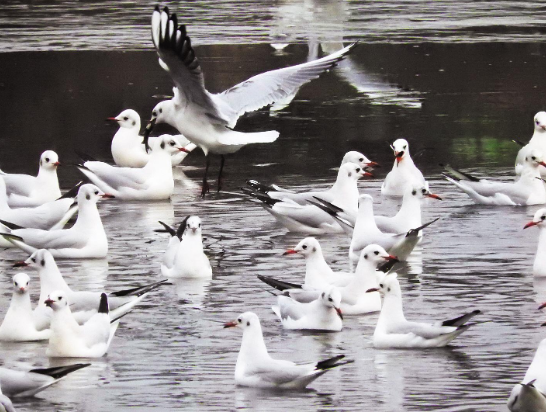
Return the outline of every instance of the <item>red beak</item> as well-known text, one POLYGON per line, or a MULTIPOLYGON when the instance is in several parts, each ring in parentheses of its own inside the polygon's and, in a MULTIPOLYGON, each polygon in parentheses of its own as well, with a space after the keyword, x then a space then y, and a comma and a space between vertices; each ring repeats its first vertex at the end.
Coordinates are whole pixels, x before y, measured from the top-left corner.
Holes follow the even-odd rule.
POLYGON ((371 288, 367 290, 366 293, 377 292, 379 292, 379 288, 371 288))
POLYGON ((105 120, 112 121, 116 121, 117 123, 118 119, 114 117, 109 117, 105 120))
POLYGON ((428 194, 425 196, 439 200, 444 200, 441 197, 435 194, 428 194))
POLYGON ((184 148, 179 148, 179 152, 180 151, 187 153, 191 153, 190 151, 184 148))
POLYGON ((226 328, 236 327, 237 325, 237 323, 232 321, 233 322, 229 322, 225 323, 223 327, 226 328))
POLYGON ((541 304, 538 309, 540 310, 546 307, 546 302, 542 304, 541 304))
POLYGON ((386 260, 389 261, 399 261, 397 257, 392 255, 390 255, 386 257, 382 257, 386 260))
POLYGON ((55 302, 49 298, 45 300, 44 303, 46 306, 51 307, 51 305, 55 302))
POLYGON ((372 173, 365 171, 363 175, 364 177, 368 176, 366 177, 374 177, 374 175, 372 173))
POLYGON ((342 312, 340 308, 335 308, 336 311, 341 320, 343 320, 343 316, 342 312))
POLYGON ((283 254, 283 256, 293 254, 295 254, 299 252, 293 249, 290 249, 286 251, 283 254))
POLYGON ((20 292, 24 292, 25 290, 25 288, 23 287, 21 287, 19 288, 20 292))
POLYGON ((23 261, 20 261, 15 263, 14 262, 13 267, 24 267, 29 266, 29 264, 23 261))
POLYGON ((539 165, 546 167, 546 163, 544 161, 540 161, 542 162, 539 162, 539 165))
POLYGON ((106 193, 101 196, 103 198, 115 198, 115 196, 111 194, 106 193))
POLYGON ((365 165, 368 167, 382 167, 377 162, 371 161, 365 165))
POLYGON ((527 223, 524 227, 524 229, 526 229, 533 226, 538 225, 538 222, 530 221, 532 222, 527 223))

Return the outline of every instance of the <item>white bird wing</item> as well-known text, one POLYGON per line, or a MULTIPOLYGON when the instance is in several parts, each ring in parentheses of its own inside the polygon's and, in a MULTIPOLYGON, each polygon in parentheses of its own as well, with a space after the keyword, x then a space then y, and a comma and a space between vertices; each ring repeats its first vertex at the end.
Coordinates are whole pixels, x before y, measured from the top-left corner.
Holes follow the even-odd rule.
POLYGON ((280 385, 294 381, 310 373, 313 369, 313 365, 308 364, 304 365, 298 365, 290 361, 270 359, 270 360, 255 366, 249 371, 249 375, 253 375, 259 378, 265 382, 271 383, 276 385, 280 385))
POLYGON ((6 186, 6 192, 9 194, 15 194, 23 196, 29 196, 31 192, 35 187, 36 178, 33 176, 22 174, 5 174, 1 176, 3 176, 6 186))
POLYGON ((454 327, 440 326, 429 324, 414 322, 409 322, 407 321, 394 324, 389 326, 388 333, 397 334, 413 334, 421 337, 427 339, 433 339, 453 332, 458 328, 454 327))
POLYGON ((244 113, 254 111, 272 103, 276 102, 296 93, 301 86, 310 81, 317 78, 324 72, 330 69, 355 47, 357 43, 353 43, 343 49, 317 60, 296 65, 259 74, 231 88, 216 96, 226 102, 229 107, 233 109, 235 118, 230 118, 230 122, 234 121, 244 113))
POLYGON ((90 348, 98 344, 105 344, 109 341, 110 335, 110 318, 108 314, 102 313, 97 313, 90 318, 85 324, 81 326, 80 330, 81 336, 87 347, 90 348))
POLYGON ((87 243, 87 237, 71 229, 61 230, 49 230, 51 231, 36 229, 18 229, 11 232, 23 239, 23 243, 27 244, 37 249, 51 249, 74 248, 83 248, 87 243))
POLYGON ((278 303, 280 315, 281 319, 285 320, 285 319, 289 318, 293 320, 297 320, 300 319, 306 315, 305 309, 303 304, 290 298, 291 297, 279 295, 278 298, 278 303))
POLYGON ((177 28, 178 22, 175 14, 170 16, 167 6, 161 12, 157 6, 152 15, 152 40, 158 54, 160 66, 168 72, 176 86, 174 101, 180 104, 192 103, 202 108, 205 113, 212 123, 225 126, 228 124, 228 120, 218 109, 210 94, 205 90, 203 73, 198 60, 192 47, 190 39, 187 35, 185 25, 181 25, 177 28))
POLYGON ((287 289, 282 292, 291 298, 296 301, 302 303, 308 303, 314 301, 320 297, 320 291, 316 290, 304 289, 287 289))
POLYGON ((88 161, 82 165, 98 177, 102 181, 114 189, 118 190, 123 187, 126 187, 136 189, 142 189, 144 184, 148 177, 145 171, 141 168, 115 167, 103 162, 93 161, 88 161))
POLYGON ((483 180, 479 182, 464 182, 464 184, 472 188, 479 194, 483 196, 494 196, 498 194, 506 195, 516 203, 521 204, 525 204, 530 194, 530 188, 522 187, 514 183, 492 182, 483 180))
POLYGON ((10 396, 14 396, 23 392, 35 389, 44 385, 51 381, 55 380, 48 376, 13 370, 6 368, 0 367, 0 379, 2 391, 10 396))

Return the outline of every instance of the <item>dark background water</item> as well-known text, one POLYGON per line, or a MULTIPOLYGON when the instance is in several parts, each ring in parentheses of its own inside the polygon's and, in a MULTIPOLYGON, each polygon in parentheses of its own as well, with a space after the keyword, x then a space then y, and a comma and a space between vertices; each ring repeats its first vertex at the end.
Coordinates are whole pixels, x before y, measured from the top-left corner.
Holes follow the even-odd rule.
MULTIPOLYGON (((107 261, 65 261, 58 264, 75 289, 114 290, 156 280, 167 238, 153 232, 158 220, 176 223, 189 213, 201 215, 214 274, 212 282, 163 287, 123 322, 107 356, 33 399, 15 404, 23 411, 160 410, 267 410, 504 411, 508 392, 522 377, 544 332, 536 303, 546 299, 545 285, 530 274, 538 233, 521 229, 537 208, 480 208, 440 178, 439 162, 447 162, 494 178, 511 179, 513 162, 518 149, 511 139, 527 140, 532 135, 532 116, 545 107, 544 79, 546 50, 542 39, 543 5, 529 2, 340 2, 200 2, 170 3, 171 9, 186 17, 210 92, 221 91, 260 72, 305 61, 319 42, 326 51, 336 47, 332 42, 360 40, 361 44, 340 67, 302 88, 289 107, 270 114, 266 109, 239 120, 239 130, 279 130, 282 134, 275 144, 248 146, 226 161, 225 192, 202 201, 198 196, 204 156, 197 150, 184 161, 186 176, 177 186, 173 202, 143 203, 102 202, 100 209, 111 245, 107 261), (343 333, 322 335, 282 331, 269 308, 275 301, 254 276, 262 273, 294 280, 303 275, 303 259, 281 257, 282 251, 295 245, 303 236, 285 232, 263 209, 239 196, 239 189, 249 177, 296 188, 325 187, 333 182, 341 158, 347 150, 358 150, 384 165, 373 179, 360 183, 362 191, 374 195, 380 214, 394 213, 397 203, 380 198, 379 187, 393 160, 388 144, 400 136, 409 140, 412 152, 428 149, 415 161, 445 201, 424 204, 425 219, 443 218, 429 230, 410 262, 399 270, 408 319, 451 318, 476 307, 483 310, 482 323, 457 339, 450 348, 426 351, 376 351, 370 343, 377 315, 347 318, 343 333), (309 360, 344 352, 356 363, 329 373, 312 385, 317 391, 287 394, 236 388, 232 377, 241 334, 221 329, 221 323, 248 309, 259 313, 271 353, 294 360, 309 360), (291 43, 280 53, 268 43, 291 43)), ((146 120, 157 101, 152 95, 170 93, 171 81, 159 66, 148 35, 152 2, 122 2, 111 4, 65 1, 52 4, 45 2, 11 2, 0 10, 0 122, 0 167, 6 171, 35 172, 40 152, 54 148, 65 165, 58 171, 64 189, 81 178, 70 164, 77 161, 74 148, 110 161, 109 144, 116 129, 104 119, 132 107, 146 120)), ((3 364, 23 369, 50 364, 43 344, 0 345, 3 364)), ((349 240, 339 235, 320 237, 327 260, 338 270, 346 270, 349 240)), ((26 256, 17 250, 2 251, 0 266, 1 315, 6 311, 10 296, 11 263, 26 256)), ((173 131, 165 125, 158 132, 173 131)))

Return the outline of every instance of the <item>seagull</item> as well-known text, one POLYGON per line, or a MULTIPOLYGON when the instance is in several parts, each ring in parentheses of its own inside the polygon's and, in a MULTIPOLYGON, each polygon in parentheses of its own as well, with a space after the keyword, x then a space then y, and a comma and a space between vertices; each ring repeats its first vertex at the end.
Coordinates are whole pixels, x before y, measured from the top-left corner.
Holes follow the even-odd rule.
POLYGON ((273 312, 277 315, 285 329, 294 330, 341 331, 342 327, 343 315, 340 307, 341 301, 341 293, 336 287, 332 287, 326 290, 318 291, 319 297, 308 303, 301 303, 288 296, 279 295, 277 298, 277 305, 272 307, 273 312))
POLYGON ((22 227, 48 230, 54 228, 62 228, 78 210, 75 198, 79 185, 72 191, 69 192, 58 199, 47 202, 35 207, 31 207, 11 208, 8 203, 8 199, 4 180, 0 174, 0 219, 22 227))
POLYGON ((50 331, 35 315, 31 306, 30 296, 28 291, 30 278, 26 273, 17 273, 13 278, 13 284, 14 286, 12 298, 9 308, 0 327, 0 341, 37 341, 49 339, 50 331))
MULTIPOLYGON (((189 216, 181 223, 186 227, 178 229, 182 235, 172 259, 172 267, 161 264, 161 272, 163 276, 170 278, 212 278, 212 269, 208 258, 203 251, 201 220, 198 216, 189 216)), ((172 249, 168 248, 167 253, 172 253, 172 249)))
POLYGON ((66 294, 62 291, 55 291, 46 299, 45 304, 53 309, 53 314, 51 322, 51 334, 47 350, 46 355, 50 357, 85 357, 89 358, 100 357, 106 354, 119 323, 119 318, 111 319, 109 315, 108 302, 106 294, 102 293, 97 313, 82 325, 79 325, 72 315, 66 294))
MULTIPOLYGON (((396 215, 391 217, 381 216, 375 216, 375 221, 379 230, 390 233, 400 233, 405 232, 422 225, 421 201, 425 198, 430 198, 442 200, 440 196, 433 194, 423 185, 416 185, 408 187, 403 197, 402 204, 396 215)), ((331 215, 350 223, 341 226, 349 236, 352 236, 353 230, 357 217, 357 213, 341 209, 322 199, 316 198, 312 203, 316 205, 331 215)))
POLYGON ((77 197, 79 211, 77 219, 72 228, 59 230, 45 230, 26 228, 11 230, 4 226, 5 232, 0 234, 19 248, 30 254, 39 249, 48 249, 56 258, 106 258, 108 249, 108 243, 96 203, 102 198, 109 198, 113 195, 103 193, 99 188, 91 184, 84 184, 79 189, 77 197))
MULTIPOLYGON (((542 153, 546 153, 546 112, 540 111, 534 117, 534 132, 528 144, 521 148, 516 158, 515 171, 517 175, 521 174, 525 162, 525 158, 531 149, 537 149, 542 153)), ((546 169, 541 169, 541 173, 542 177, 546 177, 546 169)))
POLYGON ((345 355, 339 355, 329 359, 318 362, 302 364, 297 364, 291 361, 273 359, 269 354, 266 348, 259 319, 254 312, 246 312, 238 316, 237 321, 225 323, 224 328, 237 327, 243 329, 243 336, 235 370, 235 381, 237 385, 250 387, 286 389, 303 389, 320 376, 330 369, 353 362, 349 361, 339 362, 345 355))
POLYGON ((543 339, 540 343, 531 364, 528 369, 521 383, 515 385, 508 400, 508 407, 511 412, 546 412, 546 339, 543 339))
POLYGON ((408 186, 412 186, 416 184, 423 185, 428 189, 428 182, 426 182, 421 172, 415 165, 409 153, 409 143, 404 139, 397 139, 391 146, 394 152, 395 160, 392 170, 387 175, 381 187, 381 192, 383 195, 395 197, 402 197, 406 191, 408 186))
POLYGON ((395 272, 387 275, 380 281, 379 288, 372 288, 368 292, 379 292, 384 296, 383 305, 373 337, 373 344, 375 348, 422 348, 443 347, 472 326, 468 321, 478 314, 480 310, 475 310, 456 318, 431 324, 407 321, 403 313, 401 289, 395 272))
MULTIPOLYGON (((398 262, 397 258, 387 253, 381 246, 372 244, 363 249, 355 273, 349 283, 342 287, 337 288, 341 295, 341 302, 340 307, 343 314, 348 315, 358 315, 367 313, 378 312, 381 308, 381 301, 379 293, 367 293, 368 290, 378 286, 378 278, 383 276, 385 271, 390 269, 394 263, 398 262)), ((282 291, 284 296, 288 296, 294 300, 303 303, 311 302, 320 298, 321 290, 275 280, 272 278, 258 275, 258 278, 273 287, 282 291)))
MULTIPOLYGON (((419 241, 419 232, 437 220, 425 224, 411 229, 406 232, 396 233, 383 233, 377 226, 374 215, 373 206, 373 198, 367 194, 362 194, 359 199, 359 206, 358 213, 352 236, 349 252, 349 256, 351 267, 358 258, 363 248, 370 244, 378 244, 401 261, 406 261, 408 257, 419 241)), ((338 217, 333 216, 350 230, 352 224, 338 217)))
POLYGON ((309 192, 302 194, 295 194, 284 192, 259 190, 260 186, 254 185, 253 190, 242 190, 254 199, 260 201, 265 210, 272 214, 275 218, 290 231, 318 235, 328 233, 342 233, 343 229, 330 215, 315 204, 309 203, 315 199, 323 199, 340 208, 356 213, 359 194, 357 184, 358 179, 368 174, 362 167, 353 163, 345 163, 339 169, 336 181, 332 188, 323 192, 309 192))
POLYGON ((181 147, 172 137, 168 136, 155 140, 149 162, 143 168, 121 167, 115 167, 103 162, 95 161, 86 161, 82 165, 78 165, 78 169, 84 174, 95 184, 104 191, 112 194, 117 198, 127 200, 166 200, 172 196, 174 189, 174 182, 171 161, 171 155, 187 149, 181 147))
POLYGON ((3 394, 1 388, 0 391, 0 406, 2 407, 2 411, 9 412, 14 412, 16 411, 11 401, 7 396, 3 394))
POLYGON ((8 196, 8 203, 10 207, 34 207, 53 200, 58 199, 61 195, 57 174, 57 168, 60 164, 57 154, 51 150, 44 151, 40 158, 38 175, 34 176, 22 174, 10 174, 0 171, 0 174, 4 179, 8 196))
MULTIPOLYGON (((141 125, 141 120, 139 114, 134 110, 130 109, 126 109, 116 116, 107 118, 108 120, 117 122, 120 127, 112 139, 111 150, 114 161, 118 166, 123 167, 142 168, 147 164, 151 155, 147 152, 143 143, 143 137, 139 134, 141 125)), ((168 136, 172 139, 176 141, 179 146, 184 147, 185 151, 178 151, 171 156, 171 162, 172 166, 176 166, 180 164, 191 151, 196 148, 195 144, 189 142, 184 136, 180 135, 173 136, 167 135, 163 135, 158 137, 150 137, 149 142, 150 146, 154 146, 154 141, 168 136)))
MULTIPOLYGON (((44 303, 49 295, 56 291, 63 291, 70 302, 71 313, 80 325, 85 322, 92 316, 97 313, 98 304, 102 292, 78 291, 73 291, 65 281, 62 274, 59 270, 54 258, 48 250, 42 249, 33 253, 26 261, 17 263, 16 266, 24 266, 37 270, 40 280, 40 294, 38 307, 34 311, 36 315, 48 328, 52 311, 44 303)), ((119 318, 134 308, 150 292, 163 284, 166 280, 109 293, 108 300, 111 318, 119 318)))
POLYGON ((0 367, 0 385, 2 392, 11 397, 31 397, 53 385, 69 374, 76 371, 91 365, 90 363, 80 363, 63 366, 47 368, 39 368, 30 370, 26 372, 0 367))
POLYGON ((535 214, 532 221, 531 221, 524 226, 524 229, 534 226, 539 227, 540 231, 538 245, 536 254, 533 266, 533 275, 541 277, 546 277, 546 234, 545 227, 544 223, 546 219, 546 208, 540 208, 535 214))
POLYGON ((221 191, 221 177, 224 164, 224 155, 234 153, 247 144, 274 142, 280 134, 276 131, 246 133, 233 130, 239 117, 245 113, 254 111, 290 95, 304 84, 318 77, 324 72, 330 69, 356 46, 353 44, 335 53, 317 60, 257 75, 219 94, 211 94, 205 89, 203 73, 186 31, 186 25, 179 25, 175 14, 170 15, 167 6, 161 12, 157 5, 152 15, 152 40, 159 56, 160 66, 169 73, 175 85, 173 99, 159 102, 153 110, 151 119, 146 128, 145 140, 156 123, 166 123, 172 126, 203 150, 206 157, 206 167, 203 182, 202 197, 208 192, 207 174, 210 163, 209 153, 221 155, 221 162, 217 189, 221 191))
POLYGON ((515 182, 496 182, 478 178, 450 167, 446 167, 449 174, 444 173, 444 177, 466 193, 475 203, 487 205, 495 205, 526 206, 546 203, 546 190, 540 174, 539 166, 546 166, 542 153, 535 149, 531 149, 524 160, 524 165, 522 170, 520 179, 515 182))

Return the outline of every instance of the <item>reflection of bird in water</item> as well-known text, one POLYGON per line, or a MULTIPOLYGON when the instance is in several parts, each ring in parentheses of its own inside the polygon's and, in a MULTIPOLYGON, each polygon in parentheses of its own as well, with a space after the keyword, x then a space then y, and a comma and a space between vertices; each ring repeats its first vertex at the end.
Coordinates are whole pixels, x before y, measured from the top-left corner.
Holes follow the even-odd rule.
MULTIPOLYGON (((309 47, 308 61, 315 60, 321 51, 327 54, 343 49, 343 34, 347 32, 347 28, 349 24, 350 12, 345 1, 333 0, 284 0, 276 10, 276 24, 271 30, 271 45, 277 52, 285 53, 285 49, 290 43, 306 41, 309 47)), ((414 108, 418 109, 422 107, 420 93, 406 90, 390 83, 378 75, 365 72, 363 68, 357 63, 355 56, 349 56, 345 60, 339 63, 335 73, 359 92, 369 98, 371 104, 382 105, 395 105, 407 108, 414 108)), ((272 106, 271 110, 281 110, 295 97, 294 93, 272 106)))
POLYGON ((211 284, 212 280, 211 278, 172 278, 168 280, 173 283, 179 300, 188 302, 192 307, 202 308, 205 299, 208 293, 210 284, 211 284))

